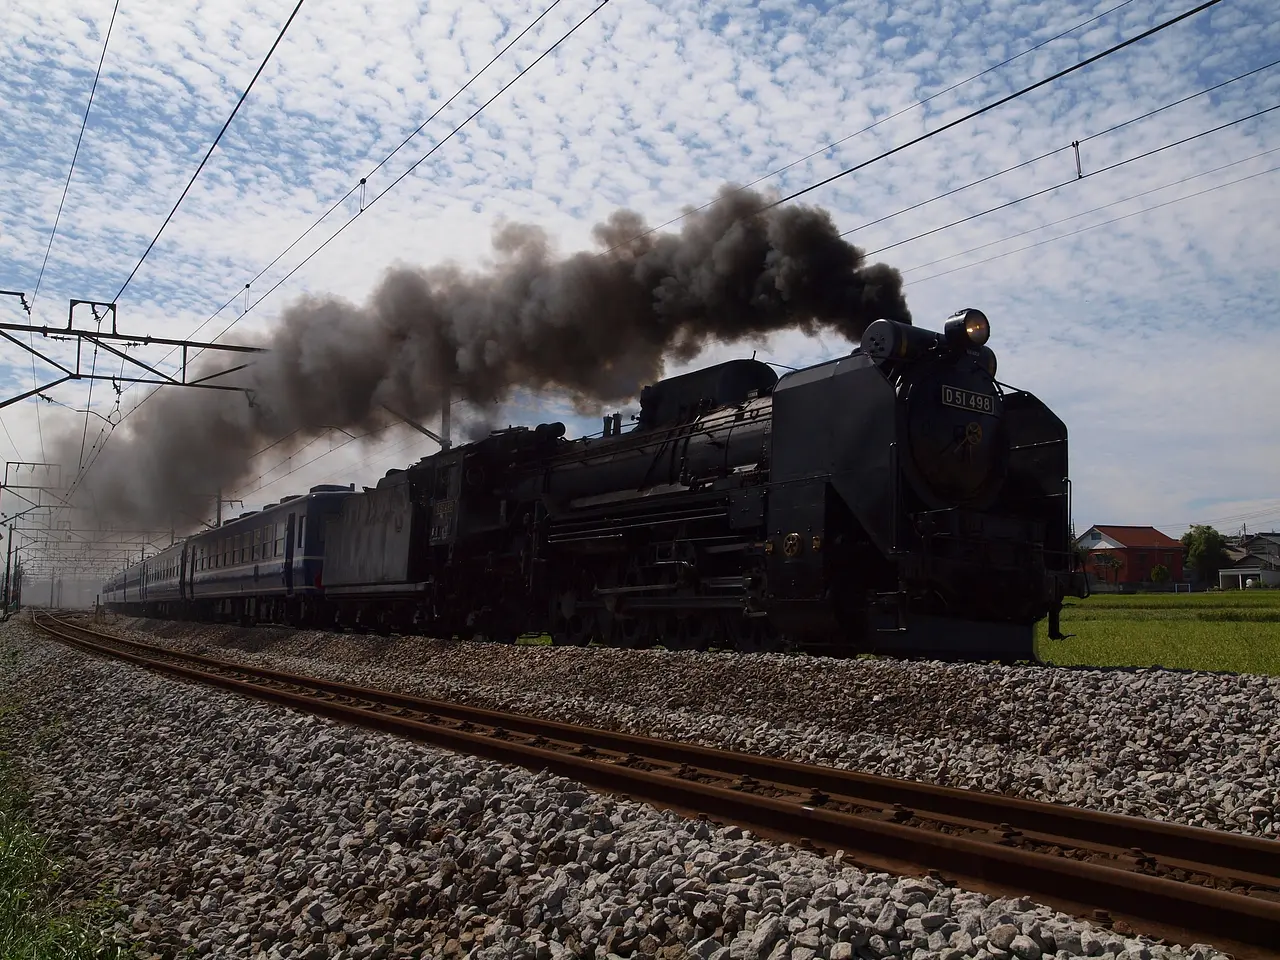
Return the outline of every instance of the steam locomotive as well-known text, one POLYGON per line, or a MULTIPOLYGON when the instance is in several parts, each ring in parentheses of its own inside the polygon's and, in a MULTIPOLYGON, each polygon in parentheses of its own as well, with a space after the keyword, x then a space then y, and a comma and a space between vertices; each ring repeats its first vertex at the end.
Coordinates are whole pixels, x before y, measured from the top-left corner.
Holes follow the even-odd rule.
POLYGON ((829 653, 1010 660, 1034 658, 1033 626, 1046 616, 1054 638, 1063 597, 1088 591, 1070 548, 1070 490, 1066 426, 1036 397, 997 382, 988 318, 969 308, 947 319, 941 334, 887 319, 873 322, 852 354, 779 376, 766 363, 741 358, 666 379, 644 389, 635 423, 625 430, 619 413, 605 418, 600 434, 567 441, 563 423, 504 429, 389 472, 372 488, 321 486, 188 539, 126 570, 103 586, 110 609, 133 614, 285 623, 509 641, 534 630, 561 644, 744 650, 799 648, 829 653))

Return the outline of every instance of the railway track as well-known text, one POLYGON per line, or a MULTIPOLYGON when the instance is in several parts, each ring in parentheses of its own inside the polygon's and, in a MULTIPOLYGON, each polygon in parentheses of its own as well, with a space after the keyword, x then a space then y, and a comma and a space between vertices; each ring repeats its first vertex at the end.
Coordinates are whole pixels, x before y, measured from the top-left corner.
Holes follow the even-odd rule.
POLYGON ((902 874, 929 874, 950 883, 1001 896, 1026 895, 1123 933, 1138 932, 1186 944, 1207 940, 1241 958, 1280 957, 1280 842, 996 795, 899 780, 567 724, 284 673, 125 639, 47 615, 35 615, 32 622, 44 633, 79 648, 194 681, 501 762, 558 773, 594 787, 693 815, 736 824, 765 836, 823 850, 844 849, 847 858, 867 868, 902 874))

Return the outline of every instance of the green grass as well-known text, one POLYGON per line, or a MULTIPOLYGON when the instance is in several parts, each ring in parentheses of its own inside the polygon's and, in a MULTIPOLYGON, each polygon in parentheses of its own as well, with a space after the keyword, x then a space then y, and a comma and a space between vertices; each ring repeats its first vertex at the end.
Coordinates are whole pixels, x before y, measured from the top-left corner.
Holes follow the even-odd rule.
POLYGON ((33 830, 25 812, 25 798, 14 783, 12 766, 7 756, 0 755, 0 957, 10 960, 125 960, 134 954, 109 942, 102 932, 111 922, 110 906, 104 900, 72 908, 65 905, 59 866, 48 850, 47 841, 33 830))
MULTIPOLYGON (((11 754, 0 750, 0 960, 130 960, 135 953, 111 942, 107 932, 112 924, 112 904, 104 899, 72 902, 57 859, 51 854, 47 840, 34 829, 29 816, 30 800, 11 754)), ((20 746, 22 741, 12 702, 0 707, 0 734, 7 746, 20 746)))
POLYGON ((1048 641, 1046 624, 1040 624, 1036 647, 1042 660, 1061 665, 1126 666, 1162 666, 1171 668, 1268 674, 1280 674, 1280 590, 1185 594, 1098 595, 1084 600, 1069 601, 1062 614, 1062 632, 1076 635, 1065 641, 1048 641))
MULTIPOLYGON (((1207 593, 1098 594, 1085 600, 1069 600, 1062 615, 1062 632, 1075 635, 1064 641, 1049 641, 1046 622, 1039 625, 1036 646, 1041 660, 1059 665, 1115 667, 1163 666, 1168 668, 1280 675, 1280 590, 1248 590, 1207 593)), ((544 645, 551 641, 546 635, 526 634, 517 641, 523 645, 544 645)))

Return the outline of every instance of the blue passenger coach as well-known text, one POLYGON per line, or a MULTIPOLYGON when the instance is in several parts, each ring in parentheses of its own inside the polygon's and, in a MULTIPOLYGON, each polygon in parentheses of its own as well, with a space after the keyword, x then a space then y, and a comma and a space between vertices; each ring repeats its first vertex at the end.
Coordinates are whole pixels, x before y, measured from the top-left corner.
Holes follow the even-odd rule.
POLYGON ((117 611, 137 615, 204 619, 263 620, 300 624, 316 622, 323 590, 323 553, 327 523, 340 514, 342 500, 353 493, 354 486, 318 485, 304 495, 288 497, 189 538, 127 568, 104 585, 104 602, 117 611))
POLYGON ((305 495, 288 497, 188 539, 187 546, 191 559, 191 588, 192 614, 199 619, 218 617, 244 621, 265 620, 293 623, 312 623, 323 586, 323 551, 326 523, 340 512, 342 500, 353 492, 354 486, 319 485, 305 495))

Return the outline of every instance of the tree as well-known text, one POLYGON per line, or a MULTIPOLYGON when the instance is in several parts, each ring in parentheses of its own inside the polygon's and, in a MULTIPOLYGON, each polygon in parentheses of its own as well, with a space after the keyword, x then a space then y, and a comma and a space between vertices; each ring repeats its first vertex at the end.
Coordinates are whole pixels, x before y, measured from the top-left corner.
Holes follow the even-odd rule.
POLYGON ((1225 547, 1226 543, 1225 537, 1210 525, 1194 525, 1182 536, 1181 541, 1186 549, 1188 563, 1195 569, 1202 580, 1211 581, 1216 580, 1218 572, 1226 563, 1225 547))
POLYGON ((1167 582, 1170 578, 1170 572, 1168 568, 1162 564, 1157 564, 1150 570, 1150 579, 1156 583, 1162 583, 1167 582))
POLYGON ((1104 583, 1107 582, 1106 569, 1114 570, 1115 582, 1118 583, 1119 571, 1122 565, 1120 557, 1113 553, 1109 552, 1095 552, 1094 556, 1094 560, 1096 567, 1103 571, 1102 579, 1104 583))

